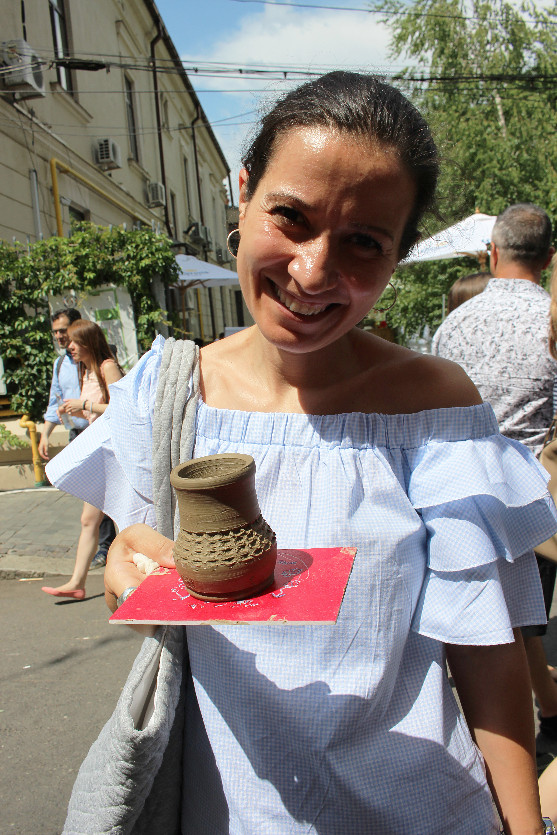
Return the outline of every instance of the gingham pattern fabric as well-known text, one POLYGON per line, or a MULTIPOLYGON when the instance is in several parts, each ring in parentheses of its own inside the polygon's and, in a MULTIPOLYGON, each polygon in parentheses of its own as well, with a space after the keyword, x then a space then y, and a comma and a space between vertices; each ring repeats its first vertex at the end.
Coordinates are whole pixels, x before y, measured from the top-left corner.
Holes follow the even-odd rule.
MULTIPOLYGON (((257 835, 377 833, 492 835, 498 832, 481 759, 455 703, 445 672, 443 643, 490 644, 512 641, 512 626, 543 622, 545 615, 532 547, 557 530, 556 514, 545 489, 546 473, 524 448, 501 437, 491 408, 486 405, 395 416, 351 414, 330 416, 248 413, 214 409, 199 403, 194 457, 232 450, 252 454, 257 464, 256 487, 263 515, 276 532, 279 548, 353 546, 359 549, 336 626, 192 627, 187 630, 193 684, 187 697, 184 770, 183 829, 201 835, 257 835)), ((60 487, 90 500, 105 498, 104 508, 122 525, 142 518, 153 521, 148 473, 150 420, 162 347, 161 342, 119 386, 106 413, 73 446, 49 464, 49 475, 60 487)))

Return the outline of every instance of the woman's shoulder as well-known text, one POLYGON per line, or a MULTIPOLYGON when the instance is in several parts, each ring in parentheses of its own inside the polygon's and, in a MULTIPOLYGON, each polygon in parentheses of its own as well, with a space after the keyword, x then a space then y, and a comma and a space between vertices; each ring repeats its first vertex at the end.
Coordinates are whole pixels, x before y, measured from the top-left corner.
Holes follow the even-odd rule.
POLYGON ((385 414, 409 414, 429 410, 472 406, 482 404, 482 399, 475 385, 458 364, 432 355, 419 353, 398 345, 381 340, 384 345, 367 345, 369 363, 367 373, 368 385, 361 387, 363 398, 368 398, 371 412, 381 412, 385 414))

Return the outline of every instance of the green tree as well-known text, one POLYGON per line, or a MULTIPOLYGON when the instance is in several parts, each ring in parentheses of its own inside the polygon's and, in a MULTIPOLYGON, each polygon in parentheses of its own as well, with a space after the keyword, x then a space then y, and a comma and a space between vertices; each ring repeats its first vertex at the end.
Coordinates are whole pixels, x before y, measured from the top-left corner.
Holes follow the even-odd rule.
POLYGON ((158 275, 166 286, 176 280, 178 271, 170 240, 147 229, 125 230, 120 227, 105 228, 85 223, 76 226, 69 238, 53 237, 34 243, 28 248, 0 241, 0 355, 4 360, 6 382, 13 410, 30 414, 32 420, 40 420, 47 400, 54 356, 47 297, 73 290, 86 295, 89 291, 104 285, 125 286, 130 293, 140 348, 147 349, 155 335, 157 325, 165 319, 166 312, 160 308, 152 292, 152 279, 158 275))
MULTIPOLYGON (((555 94, 557 73, 557 2, 546 9, 529 4, 518 7, 506 1, 418 0, 410 5, 399 0, 386 0, 380 6, 392 31, 391 58, 415 63, 402 72, 396 81, 416 104, 431 125, 440 150, 442 167, 437 216, 429 219, 424 228, 425 237, 478 210, 495 215, 513 202, 532 201, 544 207, 556 223, 557 214, 557 99, 555 94)), ((401 301, 388 316, 389 323, 409 333, 427 323, 432 330, 440 323, 442 305, 441 296, 456 277, 479 267, 463 261, 457 265, 444 261, 397 271, 401 301), (428 292, 435 293, 437 298, 424 304, 424 281, 428 292)))

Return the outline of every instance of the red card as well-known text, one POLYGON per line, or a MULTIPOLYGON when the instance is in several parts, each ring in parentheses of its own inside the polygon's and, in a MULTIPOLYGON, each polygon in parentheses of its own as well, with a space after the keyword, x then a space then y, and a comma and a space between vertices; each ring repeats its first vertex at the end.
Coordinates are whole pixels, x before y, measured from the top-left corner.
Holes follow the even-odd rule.
POLYGON ((251 599, 218 603, 200 600, 190 595, 175 569, 158 569, 144 580, 110 618, 110 623, 191 625, 200 624, 236 624, 260 622, 299 624, 323 624, 336 622, 356 553, 356 548, 339 547, 326 549, 291 549, 278 551, 274 582, 268 589, 251 599))

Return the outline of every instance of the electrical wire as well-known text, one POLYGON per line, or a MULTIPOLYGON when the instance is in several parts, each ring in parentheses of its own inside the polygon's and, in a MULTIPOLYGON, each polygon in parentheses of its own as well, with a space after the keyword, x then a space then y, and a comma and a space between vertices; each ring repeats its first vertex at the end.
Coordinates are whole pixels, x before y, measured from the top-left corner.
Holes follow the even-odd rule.
MULTIPOLYGON (((302 3, 289 0, 275 0, 271 3, 266 0, 231 0, 234 2, 245 4, 252 4, 298 8, 337 11, 347 11, 381 15, 384 17, 401 16, 427 18, 450 19, 468 21, 478 21, 499 23, 499 18, 495 17, 491 18, 476 16, 471 16, 439 13, 433 12, 414 12, 407 8, 399 11, 356 7, 344 7, 302 3)), ((557 25, 557 21, 549 21, 545 18, 537 18, 531 17, 532 23, 549 23, 553 25, 557 25)))
MULTIPOLYGON (((422 83, 429 83, 441 81, 446 81, 450 83, 486 81, 531 83, 539 81, 545 83, 554 83, 557 78, 557 74, 531 73, 490 73, 484 74, 421 75, 417 76, 406 74, 402 76, 405 81, 414 81, 422 83)), ((321 75, 323 71, 303 70, 272 70, 233 68, 228 67, 219 70, 203 71, 194 68, 194 73, 202 76, 211 77, 215 75, 236 78, 238 73, 243 77, 248 77, 271 74, 280 76, 274 79, 282 81, 288 80, 287 76, 316 77, 321 75)), ((21 64, 4 67, 0 69, 0 75, 12 72, 14 68, 21 70, 24 66, 30 69, 39 66, 38 62, 30 62, 25 65, 21 64)), ((391 80, 396 80, 396 76, 391 73, 378 73, 391 80)), ((52 62, 52 66, 56 66, 56 58, 52 62)), ((153 93, 152 89, 143 92, 153 93)), ((167 71, 162 71, 164 75, 167 71)), ((193 71, 189 68, 189 72, 193 71)))

